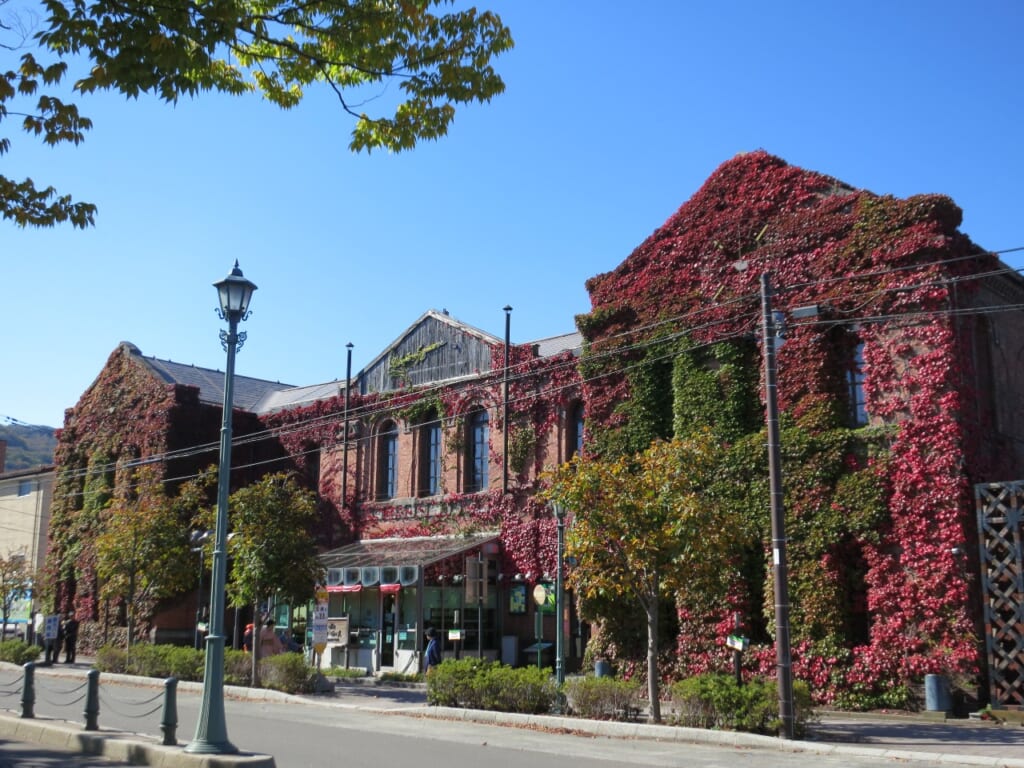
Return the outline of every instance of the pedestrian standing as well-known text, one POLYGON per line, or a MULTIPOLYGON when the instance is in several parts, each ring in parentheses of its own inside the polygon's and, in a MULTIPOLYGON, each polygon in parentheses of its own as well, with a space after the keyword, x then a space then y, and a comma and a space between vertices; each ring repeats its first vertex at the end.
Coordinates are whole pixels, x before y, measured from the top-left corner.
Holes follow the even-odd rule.
POLYGON ((55 663, 59 663, 59 658, 64 640, 62 614, 58 614, 50 617, 51 623, 56 625, 56 635, 52 638, 47 638, 46 643, 46 664, 50 665, 55 663))
POLYGON ((282 652, 282 645, 280 640, 274 630, 274 622, 273 618, 267 618, 264 625, 259 634, 259 650, 260 658, 276 655, 282 652))
POLYGON ((440 647, 440 643, 436 631, 433 627, 428 627, 426 631, 426 635, 428 642, 425 653, 425 674, 429 674, 432 669, 442 663, 443 659, 440 647))
POLYGON ((79 622, 73 613, 69 614, 63 625, 63 629, 65 652, 65 663, 74 663, 76 659, 76 650, 79 628, 79 622))

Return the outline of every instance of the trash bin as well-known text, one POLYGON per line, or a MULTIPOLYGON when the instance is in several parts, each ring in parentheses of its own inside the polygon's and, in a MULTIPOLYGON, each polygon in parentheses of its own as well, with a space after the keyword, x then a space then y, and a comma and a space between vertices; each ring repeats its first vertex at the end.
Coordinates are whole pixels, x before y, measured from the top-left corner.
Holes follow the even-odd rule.
POLYGON ((925 676, 925 703, 926 711, 950 713, 953 708, 949 680, 945 675, 929 674, 925 676))
POLYGON ((595 662, 595 677, 611 677, 611 665, 608 660, 600 659, 595 662))

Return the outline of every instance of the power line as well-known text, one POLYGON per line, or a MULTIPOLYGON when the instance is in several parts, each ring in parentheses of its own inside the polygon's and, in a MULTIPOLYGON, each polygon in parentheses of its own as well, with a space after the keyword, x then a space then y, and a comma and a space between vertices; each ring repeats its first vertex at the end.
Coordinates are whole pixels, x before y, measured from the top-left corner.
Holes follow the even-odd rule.
MULTIPOLYGON (((453 383, 449 380, 416 390, 393 392, 377 400, 359 405, 349 412, 349 421, 369 421, 400 408, 399 402, 411 398, 419 402, 435 393, 452 390, 453 386, 488 387, 502 372, 501 368, 453 383)), ((609 357, 620 356, 696 334, 721 325, 745 325, 756 319, 755 311, 716 318, 700 325, 691 325, 663 336, 645 338, 639 342, 593 352, 585 359, 590 364, 609 357)), ((920 310, 872 315, 854 316, 848 314, 840 319, 822 319, 793 323, 792 327, 880 322, 902 319, 910 320, 938 316, 958 316, 1018 310, 1022 305, 995 305, 951 310, 920 310)), ((117 462, 60 473, 62 480, 77 479, 95 473, 115 471, 191 457, 214 452, 217 443, 205 443, 133 460, 117 462)), ((241 446, 287 436, 296 432, 319 428, 344 426, 342 414, 337 412, 304 419, 235 438, 232 445, 241 446)), ((684 314, 629 329, 602 340, 601 345, 663 327, 680 324, 689 319, 752 301, 756 294, 746 294, 722 302, 696 308, 684 314)), ((1004 274, 1019 274, 1019 270, 1008 268, 975 274, 958 276, 843 295, 844 300, 859 296, 871 296, 876 300, 888 293, 902 293, 932 286, 945 285, 952 281, 976 280, 1004 274)), ((579 360, 574 356, 538 371, 533 369, 538 358, 521 361, 510 367, 518 370, 510 382, 517 382, 534 376, 549 377, 568 367, 578 368, 579 360)), ((569 384, 537 391, 516 399, 515 403, 552 395, 563 389, 575 388, 599 378, 622 374, 636 365, 625 365, 569 384)), ((234 466, 236 470, 289 460, 320 450, 320 447, 306 451, 292 452, 280 457, 234 466)), ((877 277, 904 271, 921 271, 922 265, 907 265, 870 273, 847 276, 841 279, 852 281, 867 276, 877 277)), ((747 330, 721 336, 694 345, 693 349, 749 334, 747 330)), ((928 263, 925 267, 947 264, 985 255, 975 254, 928 263)), ((348 440, 357 444, 376 436, 368 434, 348 440)), ((193 474, 182 478, 164 479, 167 483, 200 476, 193 474)))

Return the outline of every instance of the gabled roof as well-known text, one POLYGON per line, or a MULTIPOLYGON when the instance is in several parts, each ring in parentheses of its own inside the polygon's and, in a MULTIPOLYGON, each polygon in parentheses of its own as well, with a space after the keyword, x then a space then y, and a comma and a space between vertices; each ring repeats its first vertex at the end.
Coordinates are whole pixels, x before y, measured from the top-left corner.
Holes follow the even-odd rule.
POLYGON ((503 340, 477 328, 453 318, 446 310, 439 311, 431 309, 426 311, 381 352, 365 366, 364 371, 372 368, 389 355, 397 348, 425 322, 432 319, 448 325, 478 339, 483 342, 490 345, 503 344, 503 340))
MULTIPOLYGON (((199 391, 199 402, 222 406, 224 391, 224 373, 220 371, 146 356, 131 342, 121 342, 121 348, 145 365, 157 377, 165 383, 196 387, 199 391)), ((293 385, 236 375, 234 381, 234 407, 248 411, 253 411, 258 402, 272 393, 293 389, 293 385)))

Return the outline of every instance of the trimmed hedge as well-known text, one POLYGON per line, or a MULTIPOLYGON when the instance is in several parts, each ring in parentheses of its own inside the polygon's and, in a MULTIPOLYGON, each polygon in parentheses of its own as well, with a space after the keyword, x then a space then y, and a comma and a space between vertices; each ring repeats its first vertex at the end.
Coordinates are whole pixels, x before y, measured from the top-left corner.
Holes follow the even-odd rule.
POLYGON ((42 650, 39 646, 27 644, 19 640, 7 640, 0 643, 0 661, 21 665, 38 660, 42 650))
MULTIPOLYGON (((95 667, 100 671, 160 678, 174 677, 181 681, 202 681, 205 673, 205 652, 182 646, 138 644, 127 651, 122 647, 105 646, 97 650, 95 667)), ((285 653, 260 659, 260 676, 263 687, 291 693, 306 693, 313 691, 317 672, 307 664, 301 654, 285 653)), ((224 682, 229 685, 248 686, 251 680, 252 658, 248 653, 226 648, 224 682)))
POLYGON ((485 661, 475 658, 447 660, 431 670, 427 677, 427 700, 429 704, 507 712, 534 714, 549 712, 557 698, 557 686, 548 672, 534 667, 513 668, 498 662, 485 661))
MULTIPOLYGON (((756 678, 738 686, 734 677, 726 674, 706 674, 679 681, 672 686, 671 691, 676 724, 689 727, 743 731, 764 734, 776 734, 782 726, 778 703, 778 689, 775 681, 756 678)), ((814 718, 809 687, 804 681, 794 680, 794 735, 798 738, 805 736, 808 723, 814 718)))
POLYGON ((628 719, 638 709, 641 690, 640 682, 633 680, 622 680, 610 677, 600 677, 589 676, 583 677, 567 678, 563 691, 572 714, 583 718, 605 720, 628 719))

